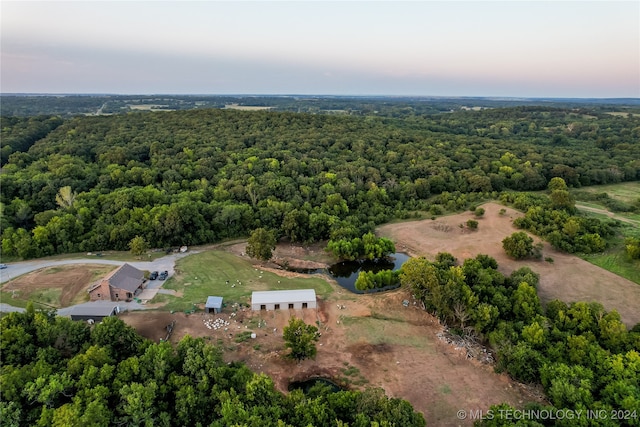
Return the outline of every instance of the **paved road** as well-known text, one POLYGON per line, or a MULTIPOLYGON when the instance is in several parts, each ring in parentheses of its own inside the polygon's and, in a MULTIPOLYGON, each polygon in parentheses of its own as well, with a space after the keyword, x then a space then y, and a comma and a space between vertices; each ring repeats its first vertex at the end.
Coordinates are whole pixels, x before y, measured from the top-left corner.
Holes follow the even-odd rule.
MULTIPOLYGON (((94 256, 80 259, 56 260, 38 260, 19 262, 9 264, 7 268, 0 270, 0 284, 22 275, 42 268, 61 265, 78 264, 94 264, 121 265, 126 262, 99 258, 94 256)), ((173 253, 151 261, 145 261, 127 262, 140 270, 157 271, 168 271, 170 277, 174 274, 175 262, 179 259, 200 251, 191 251, 186 253, 173 253)), ((134 302, 119 302, 118 304, 129 310, 145 309, 145 306, 134 302)), ((164 282, 160 280, 148 281, 146 288, 150 290, 159 290, 164 282)), ((23 309, 17 308, 3 302, 0 306, 0 311, 4 312, 17 311, 23 311, 23 309)), ((58 310, 58 314, 63 315, 67 314, 72 307, 68 307, 58 310)))

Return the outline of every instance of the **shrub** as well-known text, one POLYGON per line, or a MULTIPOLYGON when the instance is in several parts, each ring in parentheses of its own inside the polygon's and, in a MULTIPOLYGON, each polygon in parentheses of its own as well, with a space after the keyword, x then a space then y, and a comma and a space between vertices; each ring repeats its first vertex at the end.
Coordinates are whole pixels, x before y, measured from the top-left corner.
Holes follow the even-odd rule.
POLYGON ((516 232, 502 240, 503 248, 508 255, 516 259, 522 259, 532 255, 534 252, 533 239, 524 232, 516 232))

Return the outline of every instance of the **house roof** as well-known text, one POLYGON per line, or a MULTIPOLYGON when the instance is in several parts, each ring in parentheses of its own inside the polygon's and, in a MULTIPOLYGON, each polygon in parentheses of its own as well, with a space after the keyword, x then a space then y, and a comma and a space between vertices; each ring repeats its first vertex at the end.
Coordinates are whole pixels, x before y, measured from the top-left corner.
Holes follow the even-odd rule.
POLYGON ((254 291, 252 294, 252 304, 286 303, 304 302, 315 301, 316 299, 315 289, 300 289, 298 290, 263 291, 254 291))
POLYGON ((73 307, 69 313, 70 315, 81 316, 88 316, 105 317, 114 314, 117 310, 118 305, 115 303, 107 301, 97 301, 93 302, 89 302, 82 304, 73 307))
POLYGON ((223 297, 211 296, 209 296, 205 305, 206 308, 213 308, 218 309, 222 307, 223 297))
POLYGON ((126 263, 105 277, 103 280, 108 280, 110 287, 122 289, 131 292, 133 292, 140 287, 143 282, 144 276, 144 272, 126 263))

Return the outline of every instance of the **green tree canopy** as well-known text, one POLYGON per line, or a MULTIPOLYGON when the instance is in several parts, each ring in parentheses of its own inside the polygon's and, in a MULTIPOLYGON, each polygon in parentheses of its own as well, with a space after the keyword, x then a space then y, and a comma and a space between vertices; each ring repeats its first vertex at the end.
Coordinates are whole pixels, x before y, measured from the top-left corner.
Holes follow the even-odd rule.
POLYGON ((502 240, 503 248, 508 255, 516 259, 522 259, 531 256, 534 252, 533 239, 524 232, 516 232, 502 240))
POLYGON ((273 231, 269 231, 263 228, 258 228, 253 231, 247 242, 246 250, 248 255, 262 261, 268 261, 272 256, 272 252, 275 248, 276 243, 275 234, 273 231))
POLYGON ((145 237, 137 236, 130 241, 129 246, 131 254, 135 256, 139 256, 145 253, 148 248, 148 244, 144 238, 145 237))
POLYGON ((300 361, 307 358, 315 358, 317 351, 315 343, 318 341, 319 337, 318 328, 312 325, 308 325, 301 319, 291 317, 289 321, 288 325, 284 327, 283 335, 285 342, 285 347, 291 350, 287 357, 300 361))

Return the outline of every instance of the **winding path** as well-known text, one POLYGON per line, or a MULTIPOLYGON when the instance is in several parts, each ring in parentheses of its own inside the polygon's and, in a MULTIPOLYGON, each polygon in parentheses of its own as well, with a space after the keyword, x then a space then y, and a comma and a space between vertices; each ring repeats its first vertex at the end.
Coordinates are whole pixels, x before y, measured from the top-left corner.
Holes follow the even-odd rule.
POLYGON ((604 209, 596 208, 576 203, 576 208, 586 211, 605 215, 611 218, 637 226, 640 226, 640 221, 635 220, 623 217, 620 216, 610 211, 604 209))

